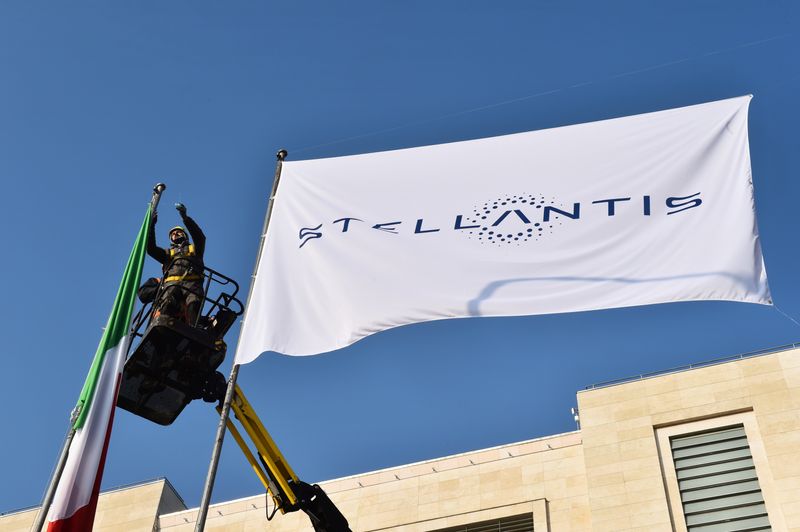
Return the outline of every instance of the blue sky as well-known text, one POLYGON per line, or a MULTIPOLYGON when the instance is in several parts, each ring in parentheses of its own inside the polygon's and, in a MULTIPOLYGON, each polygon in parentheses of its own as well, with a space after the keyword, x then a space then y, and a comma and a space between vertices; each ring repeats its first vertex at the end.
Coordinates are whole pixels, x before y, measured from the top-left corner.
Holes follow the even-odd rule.
MULTIPOLYGON (((2 259, 5 303, 1 308, 6 416, 0 444, 0 511, 38 504, 44 490, 153 185, 167 182, 159 224, 159 238, 179 219, 169 205, 182 200, 208 235, 207 264, 247 284, 252 269, 278 148, 296 160, 457 141, 655 111, 752 93, 750 139, 758 219, 771 290, 779 308, 800 317, 796 210, 800 68, 797 64, 800 5, 792 1, 594 2, 557 1, 255 2, 51 2, 8 0, 0 4, 0 175, 4 193, 2 259)), ((738 303, 704 302, 536 317, 449 320, 403 327, 374 335, 348 348, 316 357, 294 358, 269 353, 242 369, 240 382, 301 479, 317 481, 574 429, 575 392, 594 383, 800 340, 800 328, 773 308, 738 303)), ((198 504, 217 421, 213 408, 197 402, 167 429, 118 411, 103 486, 111 487, 166 475, 192 507, 198 504)), ((259 494, 260 485, 230 439, 225 445, 214 501, 259 494)), ((232 347, 239 332, 234 328, 227 338, 232 347)), ((151 260, 145 274, 159 271, 151 260)))

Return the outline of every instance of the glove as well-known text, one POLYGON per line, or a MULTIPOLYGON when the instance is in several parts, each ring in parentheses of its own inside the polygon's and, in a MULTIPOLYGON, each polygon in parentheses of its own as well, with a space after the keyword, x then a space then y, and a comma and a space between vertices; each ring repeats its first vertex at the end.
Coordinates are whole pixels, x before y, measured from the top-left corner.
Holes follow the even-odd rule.
POLYGON ((158 216, 157 212, 153 212, 151 216, 152 224, 153 225, 157 224, 158 216))
POLYGON ((181 217, 185 217, 187 213, 186 206, 181 203, 175 203, 175 207, 181 216, 181 217))

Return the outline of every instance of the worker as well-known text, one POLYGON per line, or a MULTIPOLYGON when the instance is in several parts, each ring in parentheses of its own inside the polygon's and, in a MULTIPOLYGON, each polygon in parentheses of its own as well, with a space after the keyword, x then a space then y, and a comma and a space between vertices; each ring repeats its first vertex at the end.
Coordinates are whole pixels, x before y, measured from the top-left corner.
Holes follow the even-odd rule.
POLYGON ((203 283, 205 236, 195 221, 187 215, 186 207, 181 203, 176 203, 175 207, 179 213, 186 228, 176 226, 168 232, 170 247, 166 249, 156 246, 155 227, 158 215, 154 214, 147 245, 147 253, 162 265, 163 277, 162 291, 154 305, 154 316, 165 315, 181 319, 190 325, 195 326, 205 297, 203 283), (193 242, 187 238, 187 228, 193 242))

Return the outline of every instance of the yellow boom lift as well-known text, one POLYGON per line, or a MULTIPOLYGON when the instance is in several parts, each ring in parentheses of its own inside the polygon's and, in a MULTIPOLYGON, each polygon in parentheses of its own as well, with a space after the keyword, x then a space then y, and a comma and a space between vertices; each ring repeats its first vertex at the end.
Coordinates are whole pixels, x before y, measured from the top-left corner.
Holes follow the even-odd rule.
MULTIPOLYGON (((233 280, 205 267, 204 276, 203 310, 195 325, 167 316, 156 316, 149 305, 145 305, 134 320, 132 335, 139 340, 124 367, 118 405, 136 415, 162 425, 170 425, 193 399, 202 399, 208 402, 219 402, 217 409, 220 413, 225 390, 225 379, 216 369, 225 357, 226 346, 222 339, 242 307, 237 298, 238 286, 233 280), (216 297, 208 297, 214 285, 222 287, 216 297)), ((347 520, 319 486, 308 484, 300 480, 288 464, 240 388, 236 384, 231 406, 235 417, 244 428, 244 436, 229 417, 227 427, 274 502, 274 511, 266 518, 271 519, 277 511, 285 513, 301 510, 307 514, 316 532, 350 532, 347 520), (256 450, 252 452, 244 439, 245 434, 253 444, 256 450)))
MULTIPOLYGON (((239 287, 233 280, 206 267, 204 274, 203 310, 196 324, 187 324, 175 318, 156 315, 146 303, 134 320, 131 333, 138 341, 124 368, 118 406, 136 415, 162 425, 170 425, 193 399, 202 399, 208 402, 219 402, 217 409, 219 413, 225 392, 225 379, 216 369, 225 357, 226 346, 222 339, 236 316, 241 315, 241 305, 236 297, 239 287), (216 297, 209 297, 209 293, 215 284, 222 288, 216 297)), ((231 407, 244 432, 243 434, 228 417, 227 427, 274 503, 274 510, 266 517, 270 519, 279 511, 283 514, 300 510, 307 514, 316 532, 350 532, 347 520, 319 485, 302 482, 291 468, 240 388, 235 385, 231 407), (245 440, 246 435, 255 447, 252 451, 245 440)))
MULTIPOLYGON (((235 416, 254 445, 256 450, 254 455, 230 417, 227 422, 227 427, 275 504, 269 519, 277 512, 285 513, 301 510, 308 515, 316 532, 342 532, 350 530, 346 519, 322 489, 316 484, 310 485, 298 479, 239 387, 236 384, 231 407, 235 416)), ((217 405, 217 410, 221 413, 221 407, 217 405)))
MULTIPOLYGON (((218 402, 217 410, 221 412, 227 381, 217 369, 225 358, 227 347, 223 339, 235 320, 243 311, 243 306, 237 297, 239 286, 234 280, 206 266, 202 273, 202 291, 193 292, 203 302, 195 323, 187 323, 182 319, 155 312, 153 303, 158 301, 164 291, 164 280, 151 280, 155 293, 146 298, 140 297, 144 305, 133 319, 131 352, 124 367, 117 404, 120 408, 161 425, 170 425, 191 401, 201 399, 209 403, 218 402)), ((274 511, 266 518, 271 519, 278 510, 283 514, 300 510, 307 513, 316 532, 350 532, 347 520, 318 485, 310 485, 300 480, 288 464, 237 384, 231 401, 234 415, 255 447, 252 452, 230 417, 227 421, 227 427, 274 502, 274 511)), ((163 190, 163 185, 156 185, 154 197, 163 190)))

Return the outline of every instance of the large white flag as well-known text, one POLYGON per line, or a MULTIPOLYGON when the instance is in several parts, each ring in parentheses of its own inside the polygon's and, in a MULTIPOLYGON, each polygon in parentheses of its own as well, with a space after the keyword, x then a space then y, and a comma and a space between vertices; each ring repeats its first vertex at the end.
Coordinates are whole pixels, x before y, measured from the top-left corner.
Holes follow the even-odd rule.
POLYGON ((265 350, 294 355, 316 354, 347 346, 373 333, 411 323, 457 317, 548 314, 692 300, 723 300, 771 304, 756 224, 747 133, 748 96, 655 113, 471 141, 352 156, 285 163, 236 356, 236 363, 250 362, 265 350))

